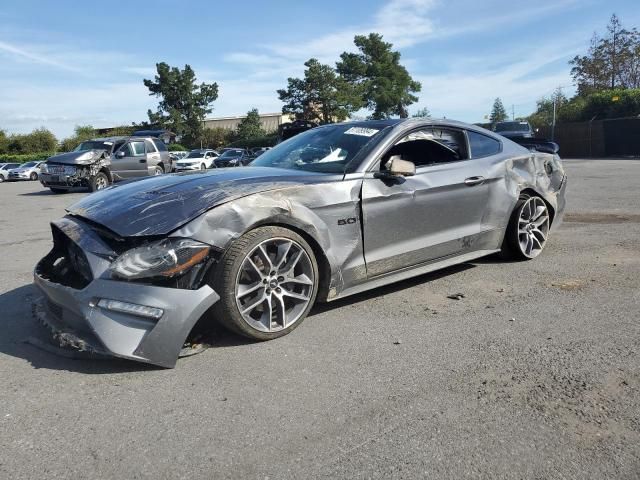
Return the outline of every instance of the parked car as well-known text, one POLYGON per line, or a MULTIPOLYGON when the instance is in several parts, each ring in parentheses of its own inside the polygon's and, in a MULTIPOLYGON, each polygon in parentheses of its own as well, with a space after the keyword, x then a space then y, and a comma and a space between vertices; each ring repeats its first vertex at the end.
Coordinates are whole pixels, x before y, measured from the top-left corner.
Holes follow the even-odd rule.
POLYGON ((27 162, 19 166, 8 171, 8 180, 11 181, 26 180, 30 180, 34 181, 37 180, 40 174, 41 170, 42 161, 30 161, 32 162, 27 162))
POLYGON ((183 158, 176 162, 176 172, 192 170, 203 170, 214 167, 213 166, 214 159, 220 155, 217 151, 210 149, 197 149, 190 152, 183 158))
POLYGON ((68 209, 68 216, 52 223, 53 248, 35 267, 34 281, 43 298, 33 311, 68 344, 94 351, 173 368, 188 334, 200 318, 209 316, 231 330, 255 340, 269 340, 288 334, 301 323, 316 301, 329 301, 498 252, 509 258, 527 260, 537 257, 545 249, 550 234, 561 222, 565 206, 566 176, 558 155, 532 152, 504 137, 478 127, 454 121, 412 118, 331 124, 308 130, 268 151, 239 173, 236 169, 214 169, 199 175, 162 176, 129 183, 87 196, 68 209))
POLYGON ((42 185, 49 188, 56 193, 63 193, 72 188, 85 187, 92 191, 100 190, 119 180, 160 174, 171 171, 171 162, 166 146, 162 140, 152 137, 124 137, 100 138, 83 142, 71 152, 59 154, 49 158, 43 166, 40 178, 42 185))
POLYGON ((14 169, 20 167, 20 163, 4 163, 0 164, 0 183, 5 181, 9 179, 8 178, 9 170, 14 169))
POLYGON ((253 158, 248 150, 239 148, 229 148, 224 150, 222 154, 214 160, 214 166, 218 168, 227 167, 233 167, 244 166, 251 162, 253 158))
POLYGON ((523 138, 530 138, 534 137, 534 133, 533 129, 530 124, 526 121, 506 121, 496 123, 494 127, 494 131, 499 134, 508 138, 518 137, 523 138))

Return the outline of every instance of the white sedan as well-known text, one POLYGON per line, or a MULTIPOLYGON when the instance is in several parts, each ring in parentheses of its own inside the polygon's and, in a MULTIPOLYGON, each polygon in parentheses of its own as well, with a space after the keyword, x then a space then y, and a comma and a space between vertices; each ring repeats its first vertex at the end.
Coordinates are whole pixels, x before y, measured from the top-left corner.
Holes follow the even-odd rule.
POLYGON ((176 172, 195 170, 203 170, 214 167, 213 161, 219 156, 218 151, 207 149, 203 149, 201 150, 193 150, 184 158, 177 161, 175 165, 176 172))

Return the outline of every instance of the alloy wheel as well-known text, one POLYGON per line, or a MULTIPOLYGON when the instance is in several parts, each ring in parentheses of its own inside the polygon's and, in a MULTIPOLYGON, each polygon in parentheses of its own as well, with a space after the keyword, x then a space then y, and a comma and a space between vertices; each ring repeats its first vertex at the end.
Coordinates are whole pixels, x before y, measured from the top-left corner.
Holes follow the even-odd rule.
POLYGON ((288 328, 299 320, 308 307, 314 292, 315 278, 313 267, 308 254, 300 244, 288 238, 275 238, 263 241, 252 250, 244 259, 238 272, 235 288, 236 304, 241 315, 248 325, 257 330, 270 333, 288 328))
POLYGON ((518 222, 518 240, 521 252, 528 258, 533 258, 539 255, 542 251, 547 241, 550 223, 549 212, 545 203, 540 197, 531 197, 522 205, 518 222))
POLYGON ((101 175, 100 175, 96 178, 95 183, 95 190, 100 190, 104 189, 108 187, 108 182, 105 176, 101 175))

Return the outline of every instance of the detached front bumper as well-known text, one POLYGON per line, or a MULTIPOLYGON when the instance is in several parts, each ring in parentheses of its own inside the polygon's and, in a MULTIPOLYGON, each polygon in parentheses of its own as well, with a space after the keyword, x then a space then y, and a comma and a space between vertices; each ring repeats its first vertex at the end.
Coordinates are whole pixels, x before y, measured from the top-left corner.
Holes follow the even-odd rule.
POLYGON ((72 229, 79 233, 80 224, 68 220, 55 227, 65 230, 77 239, 82 239, 82 248, 76 250, 85 256, 94 278, 81 288, 73 288, 48 278, 48 265, 50 254, 40 261, 34 270, 34 284, 42 294, 42 300, 35 310, 42 321, 50 326, 58 338, 67 339, 69 344, 82 349, 171 368, 175 366, 180 351, 190 331, 203 314, 220 298, 207 284, 195 290, 153 286, 104 278, 109 262, 101 255, 97 255, 88 250, 98 250, 102 247, 96 238, 87 233, 80 237, 73 235, 72 229), (163 310, 160 318, 155 319, 99 306, 100 300, 111 300, 163 310))

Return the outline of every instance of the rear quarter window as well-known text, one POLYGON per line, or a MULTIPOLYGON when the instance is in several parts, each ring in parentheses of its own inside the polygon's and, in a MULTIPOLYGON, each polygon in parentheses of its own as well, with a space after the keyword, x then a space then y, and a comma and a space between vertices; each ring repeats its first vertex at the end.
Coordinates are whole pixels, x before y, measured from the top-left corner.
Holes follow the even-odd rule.
POLYGON ((167 151, 167 148, 165 144, 162 140, 157 139, 153 139, 153 142, 157 148, 159 152, 167 151))
POLYGON ((500 141, 489 136, 472 131, 467 131, 471 153, 471 158, 479 158, 497 154, 502 150, 502 145, 500 141))

